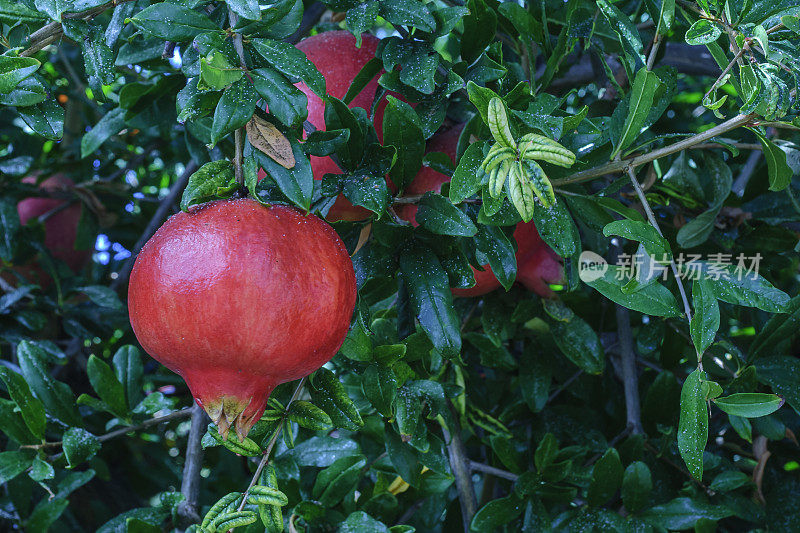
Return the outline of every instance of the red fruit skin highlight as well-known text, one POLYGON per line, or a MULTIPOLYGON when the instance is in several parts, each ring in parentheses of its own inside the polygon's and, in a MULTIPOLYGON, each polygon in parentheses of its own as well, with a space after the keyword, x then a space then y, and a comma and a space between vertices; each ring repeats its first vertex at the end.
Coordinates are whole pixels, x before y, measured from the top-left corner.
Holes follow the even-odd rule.
MULTIPOLYGON (((514 237, 518 245, 517 257, 517 281, 530 290, 543 297, 552 297, 555 293, 549 288, 549 283, 559 283, 563 278, 563 269, 560 258, 541 238, 533 222, 520 222, 515 228, 514 237)), ((439 193, 444 183, 451 179, 429 167, 422 167, 404 193, 409 196, 421 195, 429 191, 439 193)), ((483 265, 483 272, 472 268, 476 283, 473 287, 465 289, 451 288, 454 296, 467 297, 482 296, 502 286, 488 265, 483 265)), ((448 155, 455 164, 458 140, 464 125, 459 125, 435 135, 428 142, 426 152, 442 152, 448 155)), ((416 215, 418 208, 416 204, 404 204, 396 207, 396 212, 401 219, 408 221, 417 227, 416 215)))
MULTIPOLYGON (((74 249, 78 226, 81 215, 81 203, 75 202, 49 216, 44 222, 45 235, 44 244, 54 257, 66 263, 74 273, 79 271, 87 262, 92 253, 92 249, 82 250, 74 249)), ((62 198, 30 197, 22 200, 16 205, 21 224, 25 225, 30 219, 37 218, 69 203, 62 198)), ((39 184, 42 190, 52 193, 59 191, 67 191, 74 186, 74 182, 62 174, 55 174, 39 184)), ((24 267, 40 285, 45 286, 50 283, 49 275, 38 266, 24 267)), ((25 183, 36 184, 37 176, 28 176, 21 180, 25 183)), ((26 271, 21 274, 26 275, 26 271)))
POLYGON ((352 263, 340 238, 330 226, 318 218, 285 206, 263 206, 249 199, 212 202, 172 216, 145 245, 135 263, 130 280, 128 298, 131 325, 142 347, 153 357, 184 378, 197 402, 206 410, 224 434, 231 426, 242 439, 263 413, 269 395, 277 385, 306 376, 331 359, 339 349, 347 333, 356 298, 356 283, 352 263))
MULTIPOLYGON (((318 69, 326 80, 327 93, 339 99, 343 99, 352 81, 368 61, 374 58, 379 39, 369 34, 363 33, 361 48, 356 48, 356 39, 349 31, 324 32, 304 39, 296 45, 318 69)), ((326 218, 331 221, 358 221, 367 219, 372 212, 362 207, 355 206, 341 194, 330 209, 326 218)), ((326 127, 324 117, 325 103, 302 81, 295 84, 308 98, 308 120, 317 130, 324 131, 326 127)), ((380 71, 349 104, 350 108, 361 107, 369 112, 378 88, 380 71)), ((326 173, 341 174, 342 172, 330 157, 310 156, 310 162, 315 180, 321 180, 326 173)), ((382 143, 382 124, 384 111, 387 103, 384 98, 376 108, 374 121, 378 138, 382 143)), ((264 170, 259 170, 258 180, 266 176, 264 170)))

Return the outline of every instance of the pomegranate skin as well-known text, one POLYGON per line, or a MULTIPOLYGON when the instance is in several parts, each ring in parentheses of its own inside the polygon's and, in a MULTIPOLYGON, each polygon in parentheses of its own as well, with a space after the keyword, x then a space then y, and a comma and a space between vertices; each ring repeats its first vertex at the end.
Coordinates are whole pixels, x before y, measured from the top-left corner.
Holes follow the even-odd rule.
MULTIPOLYGON (((355 37, 347 30, 325 32, 305 38, 296 45, 318 69, 325 78, 327 93, 339 99, 343 99, 352 81, 368 61, 374 58, 379 39, 369 34, 363 33, 361 47, 357 49, 355 37)), ((331 221, 360 221, 369 218, 371 212, 363 207, 355 206, 341 194, 329 210, 326 218, 331 221)), ((321 131, 326 129, 324 115, 325 103, 302 81, 295 84, 308 98, 308 121, 321 131)), ((359 107, 369 111, 378 88, 379 72, 349 104, 350 108, 359 107)), ((309 156, 314 180, 321 180, 326 173, 338 174, 342 172, 330 157, 309 156)), ((378 138, 382 143, 382 127, 383 115, 387 102, 384 98, 376 109, 374 121, 378 138)), ((267 174, 261 169, 258 176, 259 181, 267 174)))
POLYGON ((224 434, 232 426, 241 440, 263 413, 269 395, 277 385, 308 375, 336 355, 347 333, 356 298, 356 286, 353 265, 340 238, 326 222, 290 207, 276 205, 265 207, 250 199, 214 201, 171 217, 144 246, 135 263, 130 279, 128 301, 131 325, 142 347, 153 357, 184 378, 197 402, 205 409, 224 434))
MULTIPOLYGON (((549 288, 549 283, 560 283, 563 279, 563 270, 560 257, 542 240, 533 222, 520 222, 515 228, 514 237, 518 245, 517 258, 517 281, 530 290, 543 297, 552 297, 555 293, 549 288)), ((423 167, 406 190, 407 195, 420 195, 430 191, 439 193, 444 183, 448 182, 450 178, 429 167, 423 167)), ((462 289, 455 288, 451 289, 454 296, 465 297, 483 296, 501 286, 489 265, 483 265, 483 272, 472 268, 476 283, 472 288, 462 289)), ((458 140, 464 125, 459 125, 448 130, 435 134, 427 143, 427 152, 442 152, 448 155, 455 163, 458 140)), ((413 204, 404 204, 396 208, 396 212, 401 219, 408 221, 417 227, 416 214, 419 206, 413 204)))
MULTIPOLYGON (((73 203, 53 214, 44 221, 45 236, 44 245, 52 254, 56 258, 63 261, 75 272, 79 271, 85 264, 91 254, 91 250, 78 250, 74 249, 81 212, 81 207, 79 203, 73 203)), ((69 203, 59 198, 30 197, 22 200, 16 205, 21 224, 25 224, 31 219, 39 217, 69 203)), ((68 190, 74 186, 74 182, 62 174, 55 174, 39 184, 41 189, 48 192, 54 192, 68 190)), ((35 184, 38 179, 34 176, 28 176, 21 180, 25 183, 35 184)))

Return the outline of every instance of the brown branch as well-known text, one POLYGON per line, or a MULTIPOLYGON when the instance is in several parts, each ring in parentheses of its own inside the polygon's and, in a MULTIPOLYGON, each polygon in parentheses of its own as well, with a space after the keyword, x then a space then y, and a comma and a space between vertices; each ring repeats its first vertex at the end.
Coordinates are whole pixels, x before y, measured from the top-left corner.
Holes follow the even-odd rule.
POLYGON ((511 472, 494 467, 493 466, 470 460, 468 464, 471 470, 485 473, 504 479, 515 481, 518 479, 518 475, 511 472))
POLYGON ((754 114, 744 115, 740 114, 710 129, 675 143, 632 158, 614 161, 578 172, 567 178, 551 180, 554 186, 585 182, 604 175, 619 172, 623 172, 656 160, 665 156, 691 148, 712 138, 747 124, 758 116, 754 114))
POLYGON ((632 434, 640 434, 644 433, 641 420, 641 414, 636 363, 636 355, 634 350, 628 309, 616 303, 616 310, 617 326, 620 344, 622 374, 626 408, 627 428, 632 434))
POLYGON ((201 441, 209 420, 205 412, 196 402, 192 407, 191 420, 191 426, 187 440, 186 455, 182 478, 181 492, 185 498, 178 506, 177 511, 181 527, 187 527, 200 521, 200 516, 198 510, 198 505, 200 489, 200 473, 202 465, 203 453, 201 441))
POLYGON ((469 465, 464 445, 460 433, 460 428, 456 418, 456 414, 450 405, 453 415, 453 423, 452 434, 442 423, 442 429, 448 452, 450 465, 454 475, 462 514, 463 525, 465 533, 469 533, 472 519, 477 511, 477 498, 471 481, 469 465))

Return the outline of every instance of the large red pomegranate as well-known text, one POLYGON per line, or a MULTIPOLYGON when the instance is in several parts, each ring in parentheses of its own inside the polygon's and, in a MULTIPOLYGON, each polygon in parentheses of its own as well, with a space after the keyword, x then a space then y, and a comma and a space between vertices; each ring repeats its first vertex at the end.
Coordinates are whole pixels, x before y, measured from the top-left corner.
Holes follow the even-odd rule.
MULTIPOLYGON (((337 98, 343 99, 352 81, 368 61, 374 58, 379 39, 369 34, 362 34, 362 46, 357 49, 355 37, 349 32, 343 30, 325 32, 311 36, 301 41, 296 45, 318 69, 325 79, 328 94, 337 98)), ((343 220, 352 221, 364 220, 370 216, 370 211, 360 206, 355 206, 341 194, 328 212, 327 219, 331 221, 343 220)), ((295 85, 308 97, 308 120, 318 130, 324 131, 326 127, 324 117, 325 103, 301 81, 295 85)), ((378 88, 378 73, 349 104, 350 108, 361 107, 369 112, 378 88)), ((310 160, 314 178, 319 181, 327 173, 338 174, 342 172, 330 157, 311 156, 310 160)), ((374 121, 378 138, 382 142, 382 122, 387 100, 383 99, 376 109, 374 121)), ((267 175, 260 169, 259 180, 267 175)))
POLYGON ((205 409, 224 435, 232 427, 241 440, 264 412, 268 396, 277 385, 307 375, 335 356, 346 335, 357 296, 353 265, 340 238, 326 222, 290 207, 276 205, 265 207, 250 199, 211 202, 172 216, 149 240, 137 258, 130 278, 128 302, 131 325, 140 343, 149 354, 184 378, 197 402, 205 409))
MULTIPOLYGON (((30 197, 22 200, 16 205, 21 224, 25 224, 32 219, 47 215, 44 225, 45 234, 44 245, 54 257, 64 262, 75 272, 79 271, 86 263, 91 254, 91 249, 75 250, 75 244, 78 226, 81 215, 81 206, 79 202, 70 202, 62 198, 30 197)), ((53 193, 69 191, 74 186, 74 182, 61 173, 50 176, 40 184, 40 188, 49 193, 53 193)), ((47 285, 50 277, 38 266, 23 267, 43 285, 47 285)), ((37 176, 28 176, 21 180, 25 183, 36 184, 37 176)), ((28 277, 27 272, 21 272, 28 277)))
MULTIPOLYGON (((517 224, 514 234, 519 249, 516 254, 517 264, 517 281, 530 290, 542 296, 548 297, 554 295, 549 286, 550 283, 559 283, 563 278, 563 269, 559 257, 540 237, 533 222, 517 224)), ((420 195, 429 191, 440 192, 441 186, 451 178, 428 167, 423 167, 406 190, 407 195, 420 195)), ((469 297, 484 295, 502 286, 488 265, 483 265, 484 271, 473 270, 476 283, 473 287, 465 289, 451 289, 455 296, 469 297)), ((457 144, 463 125, 459 125, 434 135, 427 143, 427 152, 437 151, 446 153, 455 163, 457 144)), ((418 208, 415 204, 404 204, 396 208, 396 212, 401 219, 409 221, 416 226, 416 215, 418 208)))

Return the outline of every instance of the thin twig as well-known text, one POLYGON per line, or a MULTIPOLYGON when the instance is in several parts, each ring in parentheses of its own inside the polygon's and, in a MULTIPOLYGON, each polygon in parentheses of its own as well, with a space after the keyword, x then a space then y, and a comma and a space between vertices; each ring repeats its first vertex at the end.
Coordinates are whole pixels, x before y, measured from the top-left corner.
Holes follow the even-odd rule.
POLYGON ((628 309, 616 303, 616 310, 617 326, 620 344, 622 374, 625 399, 627 426, 632 434, 643 434, 638 385, 638 376, 636 366, 636 356, 633 346, 629 314, 628 309))
MULTIPOLYGON (((238 128, 234 133, 234 139, 235 149, 233 163, 235 180, 240 186, 244 186, 244 179, 242 166, 243 164, 244 132, 244 128, 238 128)), ((243 45, 242 35, 240 33, 232 32, 233 45, 240 62, 240 66, 245 73, 247 73, 247 65, 243 45)), ((231 28, 236 26, 239 19, 238 15, 228 7, 228 16, 231 28)))
POLYGON ((181 527, 187 526, 200 522, 198 507, 200 488, 200 473, 202 465, 203 453, 201 441, 209 419, 203 409, 196 403, 192 406, 191 426, 187 440, 186 455, 182 478, 181 492, 185 498, 178 506, 177 513, 181 520, 181 527))
POLYGON ((547 403, 550 403, 574 381, 584 372, 581 370, 579 370, 569 378, 555 391, 548 397, 547 403))
POLYGON ((578 172, 567 178, 551 180, 554 186, 559 186, 587 181, 608 174, 625 171, 640 166, 671 154, 691 148, 698 144, 703 143, 714 137, 742 126, 753 120, 758 115, 752 114, 745 115, 741 114, 703 132, 665 147, 631 158, 611 162, 578 172))
POLYGON ((494 467, 493 466, 470 460, 468 464, 471 470, 485 473, 504 479, 515 481, 518 479, 518 475, 508 471, 494 467))
POLYGON ((462 516, 465 533, 469 532, 472 519, 477 511, 477 498, 471 480, 466 451, 460 433, 460 428, 458 424, 455 412, 453 411, 453 426, 451 432, 442 424, 443 435, 447 446, 450 464, 455 479, 462 516))
POLYGON ((271 437, 269 442, 264 452, 256 470, 247 488, 243 494, 242 500, 237 510, 241 511, 244 507, 246 503, 248 495, 253 486, 255 486, 263 470, 269 461, 270 455, 276 443, 277 439, 280 434, 283 425, 283 421, 286 417, 291 404, 296 400, 305 384, 307 376, 300 379, 300 380, 290 400, 286 405, 283 415, 271 437))
POLYGON ((706 93, 701 101, 705 101, 712 92, 716 89, 723 79, 731 69, 737 62, 746 51, 743 47, 729 63, 712 85, 710 89, 706 93))
MULTIPOLYGON (((136 425, 128 426, 107 433, 98 437, 99 442, 104 442, 129 433, 137 431, 169 421, 187 418, 192 415, 192 408, 188 407, 160 417, 153 418, 136 425)), ((61 447, 64 441, 54 441, 31 445, 22 445, 19 449, 33 449, 35 450, 56 447, 61 447)))
POLYGON ((144 245, 156 231, 160 226, 170 210, 187 185, 189 178, 197 168, 197 164, 191 160, 186 166, 184 172, 172 186, 167 196, 163 199, 147 226, 145 230, 131 252, 131 256, 127 259, 122 268, 117 272, 117 276, 109 286, 115 291, 120 285, 127 281, 132 269, 136 258, 144 245))

